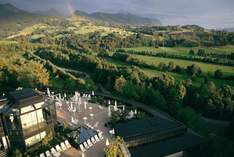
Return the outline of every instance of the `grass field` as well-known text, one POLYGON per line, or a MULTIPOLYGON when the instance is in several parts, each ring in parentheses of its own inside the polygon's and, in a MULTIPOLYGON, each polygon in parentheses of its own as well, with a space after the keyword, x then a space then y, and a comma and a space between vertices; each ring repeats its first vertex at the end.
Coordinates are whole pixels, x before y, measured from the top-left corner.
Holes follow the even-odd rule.
MULTIPOLYGON (((149 77, 153 77, 162 75, 164 72, 159 71, 146 68, 138 68, 140 69, 149 77)), ((174 77, 177 82, 184 80, 191 79, 191 76, 187 74, 180 74, 171 72, 167 72, 165 73, 168 74, 174 77)), ((229 86, 234 86, 234 81, 230 80, 222 80, 210 78, 210 81, 213 81, 216 85, 217 86, 222 86, 224 84, 231 85, 229 86)), ((123 66, 130 67, 130 65, 124 62, 118 60, 110 59, 108 61, 118 66, 123 66)), ((204 82, 204 78, 200 77, 193 78, 193 84, 196 86, 200 86, 201 83, 204 82)))
POLYGON ((160 53, 165 52, 163 53, 174 54, 189 55, 189 50, 193 49, 196 53, 198 50, 199 49, 204 49, 206 53, 224 54, 227 54, 234 53, 234 45, 227 45, 229 46, 212 47, 196 47, 192 48, 180 47, 172 47, 174 48, 166 47, 161 47, 157 48, 151 47, 145 47, 129 48, 125 48, 126 51, 130 50, 137 51, 142 51, 160 53))
POLYGON ((198 65, 202 70, 205 73, 209 73, 207 72, 214 73, 215 70, 220 69, 221 69, 226 76, 234 75, 234 67, 230 66, 217 65, 213 64, 201 63, 202 62, 191 61, 179 59, 172 59, 168 58, 154 57, 150 56, 136 55, 132 55, 132 56, 145 62, 149 64, 159 65, 157 64, 162 63, 163 63, 167 64, 172 61, 176 65, 178 65, 182 67, 186 67, 191 65, 194 64, 198 65))
POLYGON ((19 43, 16 41, 12 41, 4 40, 0 40, 0 46, 10 45, 14 44, 17 45, 19 43))

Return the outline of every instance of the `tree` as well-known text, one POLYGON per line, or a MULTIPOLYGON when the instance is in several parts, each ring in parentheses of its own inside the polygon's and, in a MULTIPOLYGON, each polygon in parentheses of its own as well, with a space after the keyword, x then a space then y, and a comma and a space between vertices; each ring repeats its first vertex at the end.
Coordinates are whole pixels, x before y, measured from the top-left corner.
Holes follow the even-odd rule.
POLYGON ((23 155, 18 149, 14 151, 12 155, 12 157, 23 157, 23 155))
POLYGON ((214 77, 219 79, 223 77, 224 74, 223 73, 221 69, 217 69, 214 73, 214 77))
POLYGON ((205 50, 203 49, 198 49, 197 55, 202 56, 206 56, 205 50))
POLYGON ((194 64, 192 65, 187 67, 187 73, 191 74, 192 76, 196 75, 197 76, 201 75, 202 72, 200 67, 198 65, 194 64))
POLYGON ((195 53, 193 49, 192 49, 190 50, 189 51, 190 56, 191 55, 195 55, 195 53))
POLYGON ((124 87, 126 82, 125 78, 121 75, 120 77, 115 80, 115 83, 114 88, 117 92, 122 93, 123 91, 123 87, 124 87))
POLYGON ((174 62, 170 61, 168 65, 168 71, 173 71, 175 67, 174 62))
POLYGON ((183 99, 186 94, 186 87, 185 87, 183 82, 180 82, 178 85, 177 89, 178 91, 178 95, 179 99, 183 99))
POLYGON ((159 91, 154 89, 151 87, 147 87, 144 89, 142 89, 142 94, 141 98, 144 100, 140 100, 150 105, 157 107, 161 108, 159 109, 167 110, 165 98, 163 96, 159 91))
POLYGON ((124 142, 122 138, 118 137, 112 141, 109 146, 105 147, 104 151, 105 153, 105 157, 123 157, 124 155, 121 149, 120 148, 120 144, 121 146, 124 142))
POLYGON ((136 87, 137 86, 132 83, 133 82, 127 81, 125 84, 125 85, 123 89, 123 93, 126 97, 138 99, 138 95, 137 91, 138 91, 136 87))
POLYGON ((164 71, 168 70, 167 69, 167 65, 165 63, 161 62, 158 64, 158 66, 159 70, 164 71))

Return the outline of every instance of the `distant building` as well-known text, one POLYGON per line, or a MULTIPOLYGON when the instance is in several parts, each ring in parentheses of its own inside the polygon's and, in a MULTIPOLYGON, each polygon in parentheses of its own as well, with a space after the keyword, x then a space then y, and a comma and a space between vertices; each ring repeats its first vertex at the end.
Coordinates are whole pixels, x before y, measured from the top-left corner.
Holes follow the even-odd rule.
POLYGON ((134 120, 123 123, 119 123, 114 126, 116 135, 117 136, 123 137, 124 140, 129 148, 132 157, 165 157, 163 156, 170 157, 179 157, 183 156, 186 151, 200 146, 204 142, 203 138, 189 130, 181 123, 173 119, 165 119, 158 117, 149 118, 140 120, 134 120))
POLYGON ((5 96, 7 98, 0 98, 0 140, 1 148, 11 150, 18 149, 23 151, 27 150, 32 149, 41 145, 42 139, 48 134, 54 134, 54 126, 56 122, 56 111, 55 106, 52 100, 47 99, 46 96, 39 92, 31 89, 18 90, 20 91, 11 92, 5 96))

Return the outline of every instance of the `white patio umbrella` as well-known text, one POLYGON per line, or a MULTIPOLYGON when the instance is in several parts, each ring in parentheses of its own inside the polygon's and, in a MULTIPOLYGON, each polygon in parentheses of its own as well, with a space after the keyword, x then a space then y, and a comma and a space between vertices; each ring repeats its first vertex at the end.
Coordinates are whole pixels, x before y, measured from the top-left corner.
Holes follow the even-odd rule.
POLYGON ((83 117, 84 122, 85 124, 88 118, 87 117, 83 117))
POLYGON ((125 105, 123 105, 123 111, 125 111, 125 105))
POLYGON ((92 112, 90 115, 91 119, 93 119, 94 115, 92 112))
POLYGON ((115 111, 117 111, 118 110, 117 103, 115 103, 114 110, 115 111))
POLYGON ((84 102, 84 108, 86 111, 87 107, 87 102, 84 102))
POLYGON ((111 109, 109 104, 108 109, 108 117, 111 117, 111 109))
POLYGON ((106 141, 105 145, 106 143, 106 146, 109 146, 109 141, 107 137, 106 141))
POLYGON ((50 98, 51 94, 50 96, 50 91, 48 87, 47 90, 47 94, 50 98))

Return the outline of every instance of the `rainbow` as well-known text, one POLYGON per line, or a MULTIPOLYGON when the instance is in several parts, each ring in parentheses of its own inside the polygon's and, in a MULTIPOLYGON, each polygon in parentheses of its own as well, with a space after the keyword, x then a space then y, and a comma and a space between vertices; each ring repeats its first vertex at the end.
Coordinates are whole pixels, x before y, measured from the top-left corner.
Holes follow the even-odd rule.
POLYGON ((72 5, 71 2, 71 0, 64 0, 65 2, 65 6, 66 4, 67 9, 69 12, 69 14, 73 16, 75 11, 75 10, 72 5))

